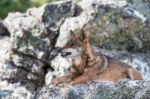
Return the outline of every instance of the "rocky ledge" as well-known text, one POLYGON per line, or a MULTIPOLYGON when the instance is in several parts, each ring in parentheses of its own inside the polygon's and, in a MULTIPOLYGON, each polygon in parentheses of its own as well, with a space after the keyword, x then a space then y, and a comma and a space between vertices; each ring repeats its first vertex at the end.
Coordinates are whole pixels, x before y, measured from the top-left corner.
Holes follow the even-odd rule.
MULTIPOLYGON (((135 99, 139 98, 148 99, 150 95, 150 81, 150 38, 150 15, 146 12, 150 12, 149 6, 150 2, 147 0, 104 0, 83 0, 78 3, 72 0, 63 1, 48 3, 38 8, 30 8, 24 13, 17 12, 8 14, 8 15, 4 20, 0 20, 0 89, 0 98, 5 99, 38 99, 47 99, 56 98, 54 99, 66 98, 70 99, 75 98, 80 98, 78 99, 86 98, 90 99, 92 98, 97 99, 101 98, 103 99, 128 98, 135 99), (92 81, 87 84, 75 86, 71 86, 64 88, 59 88, 59 86, 54 88, 50 85, 52 78, 60 76, 65 75, 67 71, 72 64, 67 60, 72 58, 71 56, 67 57, 62 56, 61 48, 62 48, 71 41, 70 37, 71 37, 70 31, 74 31, 75 35, 80 35, 80 31, 84 24, 88 24, 92 27, 88 33, 92 44, 98 47, 96 47, 92 47, 98 52, 100 51, 103 53, 111 57, 113 57, 132 65, 132 66, 140 71, 144 79, 145 80, 140 81, 136 81, 124 80, 114 84, 110 82, 98 82, 92 81), (140 6, 136 6, 137 2, 140 6), (104 49, 97 48, 99 47, 104 49)), ((71 53, 74 54, 79 51, 75 48, 70 50, 71 53)))
POLYGON ((75 86, 69 86, 64 88, 56 87, 52 89, 48 87, 43 87, 41 91, 40 90, 36 96, 35 94, 35 99, 54 99, 52 98, 59 99, 149 99, 150 97, 150 81, 134 81, 124 80, 119 82, 115 84, 114 84, 110 82, 96 82, 94 81, 90 82, 87 84, 75 86))

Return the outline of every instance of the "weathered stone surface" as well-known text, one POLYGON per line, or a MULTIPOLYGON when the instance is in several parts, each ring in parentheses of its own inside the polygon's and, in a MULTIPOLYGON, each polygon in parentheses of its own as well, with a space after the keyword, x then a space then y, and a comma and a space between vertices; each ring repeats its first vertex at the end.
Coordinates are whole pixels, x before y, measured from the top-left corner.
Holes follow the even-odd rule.
POLYGON ((7 27, 10 34, 10 39, 2 37, 2 40, 0 37, 0 55, 0 97, 8 99, 12 98, 31 99, 33 98, 33 93, 36 93, 37 90, 41 90, 34 97, 41 99, 46 98, 53 98, 57 99, 64 98, 74 98, 79 97, 79 99, 86 98, 90 99, 93 98, 120 98, 149 98, 149 88, 150 72, 150 57, 149 52, 150 48, 150 32, 150 24, 148 23, 149 17, 148 8, 149 2, 145 0, 141 4, 136 7, 135 3, 142 2, 138 0, 133 0, 132 4, 130 4, 125 0, 83 0, 77 4, 71 0, 69 1, 63 1, 46 4, 38 8, 33 8, 29 9, 26 13, 11 13, 5 18, 3 22, 0 20, 0 36, 7 27), (98 83, 92 82, 88 84, 66 88, 61 89, 57 87, 51 89, 49 84, 51 83, 51 79, 55 77, 64 75, 68 72, 68 68, 72 65, 71 59, 81 52, 81 48, 74 48, 70 50, 66 49, 62 51, 60 50, 70 41, 70 31, 72 30, 76 35, 80 35, 80 31, 84 24, 89 24, 92 28, 88 31, 91 41, 96 44, 103 48, 125 50, 134 51, 135 53, 112 51, 103 50, 98 48, 94 48, 97 52, 101 51, 108 56, 113 57, 128 63, 141 72, 144 79, 143 81, 123 81, 115 84, 98 82, 98 83), (71 52, 71 55, 64 55, 65 51, 67 52, 71 52), (137 51, 148 52, 148 53, 137 53, 137 51), (40 89, 43 85, 47 85, 40 89), (143 11, 146 7, 147 10, 143 11), (60 48, 54 48, 59 46, 60 48), (91 91, 95 90, 94 93, 91 91), (59 91, 62 90, 62 93, 59 91))
POLYGON ((91 35, 90 34, 91 42, 95 43, 101 47, 102 48, 110 49, 123 50, 127 50, 133 52, 148 52, 150 48, 150 46, 148 42, 150 41, 149 36, 150 38, 150 32, 149 34, 150 28, 150 24, 148 23, 144 23, 138 19, 132 16, 125 14, 127 13, 122 12, 119 10, 118 9, 114 10, 109 9, 106 13, 103 8, 100 11, 106 14, 100 19, 102 20, 97 21, 96 25, 95 30, 90 31, 91 35))
POLYGON ((6 66, 5 61, 10 58, 9 55, 11 50, 11 46, 10 41, 8 37, 0 37, 0 44, 1 42, 0 47, 0 82, 3 76, 5 78, 6 77, 10 77, 11 73, 12 70, 13 72, 13 68, 10 68, 12 67, 7 65, 6 66))
MULTIPOLYGON (((0 67, 1 67, 2 74, 4 74, 4 76, 0 77, 4 80, 8 80, 9 83, 20 83, 21 86, 23 86, 32 92, 34 92, 34 90, 38 89, 38 87, 43 85, 45 80, 45 76, 48 68, 51 70, 50 66, 49 55, 51 55, 51 50, 53 53, 53 49, 55 41, 55 40, 59 32, 59 28, 60 26, 66 18, 67 17, 73 16, 75 12, 75 3, 71 1, 64 1, 66 2, 61 2, 46 4, 38 8, 34 8, 30 9, 25 13, 21 13, 17 12, 15 13, 11 13, 5 18, 3 22, 5 26, 6 27, 7 27, 10 33, 10 37, 9 44, 6 45, 11 45, 11 49, 7 52, 9 52, 8 56, 10 56, 6 59, 2 59, 5 60, 4 61, 0 67), (8 73, 8 68, 10 68, 10 70, 8 73)), ((4 55, 4 57, 6 57, 5 53, 3 51, 5 51, 6 50, 1 50, 4 55)))
POLYGON ((140 51, 138 52, 148 52, 150 48, 150 45, 148 45, 150 35, 149 30, 150 32, 149 16, 150 14, 145 12, 148 12, 150 9, 145 6, 149 3, 138 3, 141 2, 143 1, 139 0, 128 0, 130 1, 134 1, 133 5, 132 5, 129 3, 121 9, 113 9, 109 7, 103 6, 105 7, 100 7, 100 8, 97 15, 99 16, 97 17, 102 17, 98 20, 96 20, 94 29, 93 29, 89 32, 93 35, 89 35, 91 36, 91 41, 103 48, 109 49, 126 50, 134 52, 140 51), (143 11, 141 11, 145 9, 147 10, 143 11), (141 10, 137 10, 140 9, 141 7, 141 10), (143 14, 146 13, 147 15, 143 14))
POLYGON ((60 26, 67 17, 70 17, 74 15, 75 11, 75 3, 73 1, 69 0, 67 1, 63 2, 65 1, 54 2, 50 4, 46 4, 42 6, 37 9, 38 8, 32 8, 27 11, 27 14, 35 17, 39 19, 49 31, 50 32, 56 32, 58 31, 60 26))
MULTIPOLYGON (((129 64, 138 70, 139 70, 142 75, 144 80, 140 81, 136 81, 126 80, 113 84, 109 82, 100 82, 96 83, 92 81, 93 82, 88 84, 76 86, 71 86, 63 88, 58 87, 58 86, 53 88, 49 85, 44 86, 38 93, 35 97, 39 99, 46 98, 50 99, 52 98, 61 99, 59 98, 72 99, 76 99, 77 97, 80 99, 85 99, 83 98, 92 99, 98 99, 102 98, 107 99, 116 99, 116 98, 120 99, 124 98, 135 99, 143 98, 145 99, 149 98, 149 94, 150 86, 149 88, 150 82, 149 80, 150 76, 150 55, 148 54, 131 53, 123 51, 110 51, 105 49, 100 49, 97 47, 93 46, 93 49, 96 51, 97 55, 98 55, 100 51, 104 54, 106 55, 125 62, 129 64)), ((69 58, 73 57, 79 54, 80 54, 80 48, 76 49, 74 48, 71 48, 63 50, 63 52, 70 52, 73 54, 66 57, 61 57, 62 61, 64 60, 70 62, 70 66, 71 65, 73 64, 69 61, 69 58)), ((68 71, 58 70, 58 72, 64 72, 65 75, 67 72, 68 71)), ((58 59, 60 60, 59 56, 55 58, 58 59)), ((57 64, 57 66, 59 66, 58 64, 62 64, 59 62, 57 64)))
MULTIPOLYGON (((57 42, 55 46, 58 47, 62 47, 66 45, 66 43, 70 41, 70 31, 74 31, 78 36, 80 32, 80 30, 84 24, 91 24, 92 28, 90 28, 90 34, 91 42, 95 43, 101 47, 104 48, 108 49, 127 50, 134 52, 138 51, 141 52, 145 52, 149 51, 150 47, 149 48, 148 42, 150 42, 150 38, 149 40, 150 35, 149 31, 150 31, 149 17, 148 17, 149 13, 147 13, 148 15, 144 16, 145 14, 135 8, 136 5, 132 5, 124 0, 119 1, 113 0, 100 0, 102 1, 96 0, 92 0, 88 1, 84 0, 80 3, 79 2, 80 8, 80 14, 74 17, 71 17, 67 18, 60 28, 60 34, 58 38, 57 42)), ((141 8, 142 9, 146 9, 143 4, 141 8)), ((149 11, 149 7, 148 10, 147 12, 149 11)), ((138 1, 136 2, 135 0, 136 4, 138 1)))
POLYGON ((6 19, 4 21, 5 26, 9 28, 8 29, 11 35, 10 37, 13 49, 17 49, 16 50, 25 54, 27 54, 41 58, 43 58, 44 50, 46 50, 47 47, 50 46, 50 42, 48 38, 48 40, 43 40, 43 39, 39 37, 42 33, 41 33, 42 31, 40 25, 40 21, 35 18, 31 16, 28 16, 24 14, 20 13, 16 12, 18 13, 10 13, 6 19))
POLYGON ((26 99, 32 99, 33 98, 33 94, 26 89, 25 87, 20 85, 19 83, 15 84, 10 84, 6 81, 1 81, 0 84, 0 98, 3 99, 19 99, 17 98, 26 99))
POLYGON ((34 56, 38 58, 43 59, 47 58, 47 57, 51 50, 54 42, 55 42, 55 38, 56 38, 58 34, 59 28, 62 23, 66 18, 74 15, 74 8, 75 4, 71 1, 67 1, 65 2, 60 2, 56 3, 46 4, 39 8, 33 8, 28 10, 26 14, 20 13, 10 13, 5 19, 3 23, 8 29, 11 35, 11 39, 12 47, 18 51, 23 53, 26 54, 34 56))
POLYGON ((64 88, 56 87, 52 89, 48 88, 49 87, 44 87, 35 97, 38 99, 53 99, 51 98, 60 99, 142 99, 146 99, 150 98, 149 96, 150 86, 150 81, 135 81, 123 80, 125 81, 121 81, 115 84, 114 84, 110 82, 97 82, 93 81, 87 84, 72 86, 66 87, 64 88))
POLYGON ((150 13, 149 15, 150 9, 150 1, 148 0, 126 0, 129 2, 133 5, 134 8, 135 6, 135 10, 136 9, 140 12, 144 14, 148 19, 150 22, 150 13))
MULTIPOLYGON (((25 86, 20 85, 20 83, 13 84, 9 83, 10 82, 5 79, 10 78, 14 76, 16 77, 18 76, 14 74, 18 71, 20 70, 17 70, 17 68, 10 64, 6 64, 6 61, 10 59, 11 48, 11 44, 9 38, 10 37, 0 37, 0 44, 1 42, 0 47, 0 98, 3 99, 9 99, 18 98, 27 99, 27 98, 29 99, 33 97, 33 94, 32 96, 31 92, 28 91, 25 86)), ((20 74, 24 74, 21 70, 19 73, 20 74)), ((23 75, 22 78, 23 80, 23 75)))

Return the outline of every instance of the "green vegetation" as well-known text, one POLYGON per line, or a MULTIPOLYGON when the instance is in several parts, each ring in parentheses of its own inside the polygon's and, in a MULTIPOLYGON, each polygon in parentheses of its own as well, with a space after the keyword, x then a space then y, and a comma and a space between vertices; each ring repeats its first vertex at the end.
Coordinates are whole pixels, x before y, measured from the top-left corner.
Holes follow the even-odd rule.
POLYGON ((55 1, 60 1, 58 0, 0 0, 0 18, 2 18, 2 19, 6 17, 9 12, 14 12, 18 11, 20 12, 24 12, 28 9, 27 8, 33 7, 33 6, 37 7, 45 3, 55 1))

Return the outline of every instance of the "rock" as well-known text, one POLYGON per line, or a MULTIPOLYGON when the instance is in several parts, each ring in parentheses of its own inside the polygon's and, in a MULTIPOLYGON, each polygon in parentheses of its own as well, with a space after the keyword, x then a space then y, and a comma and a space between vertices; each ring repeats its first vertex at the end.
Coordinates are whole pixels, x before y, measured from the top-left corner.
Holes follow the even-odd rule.
MULTIPOLYGON (((136 9, 138 7, 140 10, 140 7, 138 6, 142 6, 141 7, 141 10, 147 9, 145 11, 149 10, 149 8, 144 8, 145 6, 139 2, 143 2, 139 0, 137 1, 133 0, 129 0, 136 2, 136 4, 132 5, 129 3, 121 9, 113 9, 109 7, 101 7, 98 12, 98 17, 101 17, 99 21, 98 19, 95 24, 96 24, 94 28, 96 29, 94 30, 93 28, 90 32, 91 36, 90 34, 91 42, 92 42, 96 44, 102 48, 109 49, 123 50, 127 50, 133 52, 149 52, 149 45, 147 45, 147 41, 148 43, 150 39, 149 40, 150 32, 149 34, 150 28, 149 19, 148 15, 146 15, 141 11, 136 9), (140 5, 137 6, 135 6, 139 3, 140 5)), ((147 14, 149 14, 148 12, 147 14)))
POLYGON ((71 1, 65 1, 67 2, 62 2, 46 4, 38 8, 33 8, 28 10, 26 14, 22 13, 10 13, 4 20, 4 24, 8 29, 11 35, 11 41, 13 49, 15 49, 20 52, 26 54, 31 55, 40 59, 46 59, 52 48, 54 44, 56 36, 57 37, 59 29, 60 26, 67 17, 73 16, 75 11, 74 8, 75 4, 71 1))
POLYGON ((150 9, 150 1, 148 0, 128 0, 133 6, 133 7, 139 11, 140 12, 144 14, 142 15, 145 15, 148 19, 150 22, 150 13, 149 15, 150 9))
POLYGON ((2 21, 0 19, 0 36, 4 36, 2 35, 9 36, 10 35, 6 27, 4 26, 2 21))
MULTIPOLYGON (((55 46, 57 47, 61 47, 65 46, 69 41, 70 43, 70 31, 74 31, 76 35, 80 35, 80 31, 84 24, 91 24, 91 28, 86 32, 89 32, 91 41, 92 42, 98 45, 103 48, 109 49, 124 50, 128 50, 134 52, 138 52, 136 51, 142 52, 146 52, 150 50, 149 44, 147 47, 147 42, 150 42, 149 36, 150 26, 149 21, 148 23, 149 18, 148 16, 144 16, 145 14, 141 12, 143 11, 136 10, 136 5, 132 5, 124 0, 119 1, 113 0, 100 0, 102 1, 96 0, 91 0, 89 1, 83 0, 81 1, 83 2, 79 3, 80 7, 80 13, 76 16, 67 18, 60 28, 60 34, 58 38, 55 46)), ((143 4, 142 9, 144 9, 145 8, 143 4)))
MULTIPOLYGON (((10 99, 17 98, 28 99, 32 99, 33 98, 33 94, 26 89, 26 88, 22 86, 17 83, 18 84, 8 84, 4 86, 0 86, 0 97, 3 99, 10 99)), ((1 81, 0 84, 2 83, 1 81)), ((4 84, 4 81, 3 82, 4 84)))
MULTIPOLYGON (((50 3, 44 5, 38 8, 34 8, 28 9, 26 13, 11 13, 2 21, 0 21, 0 35, 7 33, 7 28, 11 38, 5 37, 0 37, 0 43, 1 41, 0 50, 0 97, 8 99, 13 98, 17 98, 30 99, 37 98, 41 99, 46 98, 57 98, 55 99, 64 98, 109 98, 149 98, 149 94, 150 62, 150 57, 149 52, 150 48, 149 43, 150 45, 150 34, 149 13, 146 13, 150 10, 145 11, 141 11, 150 3, 145 0, 141 3, 142 7, 137 6, 137 9, 134 8, 136 0, 132 3, 129 3, 125 0, 82 0, 82 2, 76 3, 71 0, 67 1, 62 1, 50 3), (70 31, 73 31, 79 37, 81 29, 85 24, 88 24, 90 29, 86 30, 89 35, 91 42, 98 45, 102 48, 133 51, 132 53, 128 52, 112 51, 103 50, 95 47, 93 48, 97 51, 97 55, 101 51, 107 55, 118 59, 128 63, 141 72, 144 79, 143 81, 131 81, 127 80, 121 81, 115 84, 109 82, 105 83, 101 82, 92 82, 88 84, 63 88, 56 87, 52 89, 50 85, 52 78, 65 75, 72 64, 71 59, 81 52, 82 48, 75 48, 67 50, 68 49, 62 50, 65 45, 69 42, 71 42, 70 35, 70 31), (145 52, 143 53, 137 53, 140 52, 145 52), (62 93, 59 91, 62 90, 62 93), (146 5, 145 7, 142 5, 146 5)), ((142 1, 137 0, 138 3, 142 1)))
MULTIPOLYGON (((86 98, 89 99, 113 99, 119 98, 117 99, 127 98, 134 99, 138 99, 142 98, 145 99, 149 98, 150 84, 150 55, 148 54, 131 53, 123 51, 110 51, 105 49, 101 49, 97 47, 93 46, 93 49, 96 51, 97 55, 101 52, 100 51, 105 55, 109 56, 122 61, 129 64, 138 70, 142 75, 144 80, 140 81, 135 81, 124 79, 126 80, 121 80, 121 81, 114 84, 110 82, 96 81, 92 81, 87 84, 85 84, 73 86, 64 87, 64 88, 58 86, 54 87, 52 87, 49 85, 45 85, 35 96, 35 98, 39 99, 46 98, 50 99, 51 98, 62 99, 60 98, 69 99, 76 99, 77 97, 80 99, 86 98)), ((79 54, 81 50, 73 48, 70 48, 68 49, 63 50, 63 52, 70 52, 73 54, 66 57, 63 57, 64 59, 61 58, 62 60, 66 59, 67 61, 69 58, 79 54)), ((64 72, 65 75, 68 72, 64 72)), ((61 63, 59 62, 58 62, 59 64, 61 63)))
MULTIPOLYGON (((55 57, 56 55, 51 56, 51 51, 53 54, 55 40, 59 32, 59 28, 63 22, 66 18, 74 15, 75 11, 75 3, 71 1, 64 1, 66 2, 62 2, 52 3, 46 4, 38 8, 33 8, 29 9, 26 13, 21 13, 17 12, 15 13, 11 13, 5 18, 3 22, 5 26, 6 28, 7 26, 9 33, 10 31, 10 40, 11 49, 7 52, 9 52, 8 58, 4 60, 3 58, 4 62, 0 67, 1 68, 3 68, 1 73, 5 75, 1 77, 2 80, 6 80, 10 83, 20 83, 20 85, 32 92, 32 93, 44 84, 45 78, 46 72, 47 74, 47 69, 52 69, 50 66, 49 55, 51 58, 55 57), (9 72, 7 71, 10 70, 9 72)), ((5 56, 3 57, 6 57, 5 52, 3 52, 5 56)), ((4 51, 6 50, 1 50, 4 51)))
POLYGON ((14 49, 25 54, 31 55, 36 57, 42 58, 44 55, 44 53, 43 51, 45 50, 46 46, 50 46, 50 41, 48 40, 44 40, 38 37, 42 34, 41 31, 42 31, 40 25, 40 21, 35 18, 31 16, 28 16, 24 14, 20 13, 16 12, 18 13, 10 13, 6 19, 5 17, 4 23, 5 25, 8 29, 11 35, 10 36, 11 41, 13 49, 14 49), (43 50, 39 50, 42 49, 42 46, 43 48, 43 50), (42 53, 43 53, 42 56, 41 54, 42 53), (43 46, 41 45, 45 45, 43 46), (41 56, 41 57, 39 56, 41 55, 41 56))
POLYGON ((11 45, 10 42, 9 37, 0 37, 0 43, 1 41, 0 48, 0 82, 3 76, 4 79, 6 77, 10 77, 11 76, 11 72, 14 71, 16 70, 13 68, 13 67, 6 64, 5 63, 6 60, 10 58, 9 54, 10 54, 11 49, 11 45))
POLYGON ((53 77, 53 73, 50 69, 45 76, 45 85, 50 85, 51 83, 51 81, 53 77))
POLYGON ((27 11, 27 14, 35 17, 39 19, 49 31, 47 32, 58 32, 59 28, 66 18, 69 17, 73 16, 75 12, 75 3, 73 1, 69 0, 67 1, 63 2, 65 1, 54 2, 49 4, 46 4, 42 6, 37 9, 38 8, 32 8, 27 11))
POLYGON ((45 64, 40 61, 41 60, 34 59, 30 57, 21 55, 13 55, 11 56, 13 60, 11 60, 5 64, 7 64, 7 65, 16 68, 14 69, 16 70, 11 72, 11 76, 6 78, 2 77, 4 79, 8 80, 10 84, 11 83, 20 83, 20 85, 25 85, 26 88, 32 92, 44 84, 44 80, 46 79, 44 79, 46 72, 46 70, 44 68, 45 64))
MULTIPOLYGON (((149 45, 146 43, 150 41, 149 37, 150 35, 149 30, 150 32, 150 27, 149 23, 144 23, 138 19, 116 9, 117 10, 109 10, 108 12, 104 12, 105 14, 106 15, 102 17, 101 20, 97 21, 98 23, 96 24, 98 24, 95 28, 95 30, 90 31, 91 35, 90 36, 91 42, 92 42, 98 45, 102 48, 110 49, 123 50, 127 50, 131 52, 149 52, 149 45)), ((103 11, 102 9, 99 11, 103 11)))
POLYGON ((114 84, 110 82, 97 82, 93 81, 87 84, 73 86, 69 86, 64 88, 56 87, 52 89, 48 89, 47 87, 42 88, 42 90, 34 97, 37 99, 44 99, 42 98, 49 99, 53 98, 60 99, 79 99, 85 99, 83 98, 90 99, 124 99, 128 98, 129 99, 139 99, 141 98, 146 99, 150 98, 149 95, 150 87, 150 81, 136 81, 124 80, 114 84))

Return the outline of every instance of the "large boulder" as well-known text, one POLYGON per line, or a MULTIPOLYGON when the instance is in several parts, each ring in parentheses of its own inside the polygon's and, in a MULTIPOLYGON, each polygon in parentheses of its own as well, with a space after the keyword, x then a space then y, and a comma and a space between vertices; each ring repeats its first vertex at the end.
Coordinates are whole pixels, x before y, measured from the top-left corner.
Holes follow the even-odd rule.
MULTIPOLYGON (((137 94, 137 96, 129 95, 129 97, 139 97, 137 91, 140 89, 145 90, 143 94, 148 95, 149 89, 144 89, 145 86, 148 86, 149 82, 150 74, 150 59, 149 55, 150 45, 149 47, 150 42, 149 35, 150 28, 148 13, 139 11, 134 8, 134 3, 129 3, 125 0, 82 0, 82 2, 76 3, 71 0, 67 1, 62 1, 50 3, 44 5, 38 8, 34 8, 28 9, 26 13, 11 13, 2 21, 0 21, 0 33, 5 34, 9 31, 10 37, 4 37, 4 36, 0 38, 0 55, 0 97, 8 99, 11 98, 23 98, 21 99, 33 98, 35 93, 35 97, 43 98, 45 97, 41 93, 48 96, 49 94, 54 98, 60 98, 61 94, 57 94, 57 90, 51 90, 50 85, 52 78, 65 75, 68 70, 72 64, 71 60, 74 55, 81 53, 81 49, 76 49, 66 50, 71 52, 71 55, 69 56, 62 55, 65 50, 61 50, 67 43, 71 41, 71 36, 70 31, 73 31, 76 35, 80 36, 80 31, 85 24, 89 24, 90 30, 91 31, 87 31, 89 35, 91 42, 104 48, 111 49, 127 50, 132 51, 136 51, 136 53, 114 51, 110 51, 102 50, 98 48, 94 48, 97 52, 101 51, 107 55, 121 60, 126 62, 139 70, 145 80, 136 82, 137 81, 125 81, 126 84, 133 82, 133 86, 129 92, 133 92, 133 94, 137 94), (137 53, 137 51, 148 52, 148 54, 144 53, 137 53), (137 85, 139 86, 136 90, 137 85)), ((77 87, 73 86, 78 91, 70 91, 73 89, 70 89, 63 96, 67 98, 74 97, 78 94, 79 98, 85 95, 89 98, 96 97, 100 92, 100 97, 107 97, 107 95, 101 95, 101 91, 91 93, 89 97, 86 92, 88 89, 87 85, 82 85, 77 87), (81 89, 85 90, 81 94, 77 92, 81 89)), ((104 83, 98 83, 94 84, 97 85, 107 90, 107 88, 110 84, 108 91, 110 91, 120 87, 115 87, 114 88, 114 84, 109 83, 105 85, 104 83)), ((125 97, 129 93, 126 93, 129 87, 127 85, 127 89, 122 90, 124 94, 119 97, 125 97)), ((117 93, 116 96, 113 94, 116 92, 112 92, 113 98, 116 97, 122 93, 117 93)), ((124 83, 119 83, 115 85, 124 86, 124 83)))
MULTIPOLYGON (((137 10, 137 8, 140 9, 135 3, 133 5, 125 0, 115 1, 117 0, 91 0, 85 1, 87 0, 81 0, 83 1, 79 3, 79 8, 81 8, 77 11, 80 13, 76 16, 67 18, 60 28, 60 34, 57 40, 56 47, 61 47, 65 46, 67 42, 69 42, 70 35, 70 31, 74 31, 78 36, 80 32, 80 31, 84 24, 90 24, 92 28, 89 30, 91 42, 92 42, 103 48, 109 49, 124 50, 135 52, 139 51, 140 52, 149 52, 150 48, 150 46, 148 42, 150 42, 150 38, 149 40, 150 35, 149 30, 150 32, 149 12, 148 14, 149 8, 147 7, 149 2, 145 3, 146 7, 140 3, 141 7, 141 10, 137 10), (144 9, 147 9, 142 13, 144 9)), ((140 1, 140 0, 137 1, 133 0, 136 3, 140 1)))
POLYGON ((150 87, 150 81, 134 81, 124 80, 114 84, 110 82, 97 82, 93 81, 87 84, 80 85, 74 86, 69 86, 64 88, 56 87, 52 89, 46 88, 48 87, 43 87, 41 91, 36 95, 35 96, 36 99, 54 99, 52 98, 59 99, 149 99, 150 97, 150 90, 149 85, 150 87))
POLYGON ((46 4, 38 8, 33 8, 28 10, 27 13, 18 13, 20 12, 15 13, 11 13, 5 18, 3 24, 7 27, 9 31, 11 36, 10 37, 12 45, 12 48, 22 53, 26 54, 31 55, 40 59, 46 59, 52 48, 55 42, 55 38, 56 38, 59 32, 59 28, 65 19, 74 15, 75 11, 74 9, 75 5, 72 1, 67 1, 65 2, 60 2, 56 3, 46 4))
POLYGON ((59 33, 59 29, 61 25, 67 17, 70 17, 74 15, 75 11, 75 3, 72 1, 67 1, 63 2, 62 1, 54 3, 46 4, 38 8, 33 8, 29 9, 26 13, 19 13, 19 12, 7 14, 9 15, 4 19, 3 23, 4 25, 8 30, 10 34, 10 38, 9 42, 11 46, 9 57, 5 62, 5 65, 1 65, 4 67, 10 67, 8 66, 15 68, 15 70, 10 72, 10 76, 7 77, 3 76, 2 78, 7 80, 11 83, 19 83, 23 85, 32 92, 40 86, 44 84, 45 79, 44 78, 48 68, 52 71, 50 64, 49 56, 50 56, 52 51, 54 47, 55 41, 59 33))
MULTIPOLYGON (((95 29, 94 29, 90 31, 91 35, 90 36, 91 42, 95 43, 96 44, 102 48, 110 49, 123 50, 127 50, 131 52, 149 52, 150 46, 148 42, 150 42, 150 38, 149 40, 150 35, 149 30, 150 32, 150 25, 148 22, 148 21, 143 23, 143 22, 136 18, 132 16, 128 15, 123 12, 119 10, 118 9, 114 10, 109 9, 108 11, 104 13, 105 15, 100 19, 102 20, 97 21, 97 25, 96 25, 95 29)), ((104 10, 99 10, 102 11, 104 10)))
POLYGON ((72 31, 76 33, 79 33, 75 35, 79 35, 81 28, 86 24, 90 24, 94 22, 98 17, 98 19, 102 18, 97 15, 101 15, 101 12, 99 12, 99 9, 104 6, 104 7, 107 6, 113 9, 116 8, 120 8, 120 9, 127 5, 127 2, 125 0, 119 1, 112 0, 111 2, 107 2, 106 0, 100 0, 102 1, 96 0, 82 0, 82 1, 83 2, 79 3, 79 6, 77 12, 78 14, 75 16, 67 18, 60 28, 60 33, 59 35, 55 46, 58 47, 64 47, 69 40, 70 38, 70 31, 72 31))

